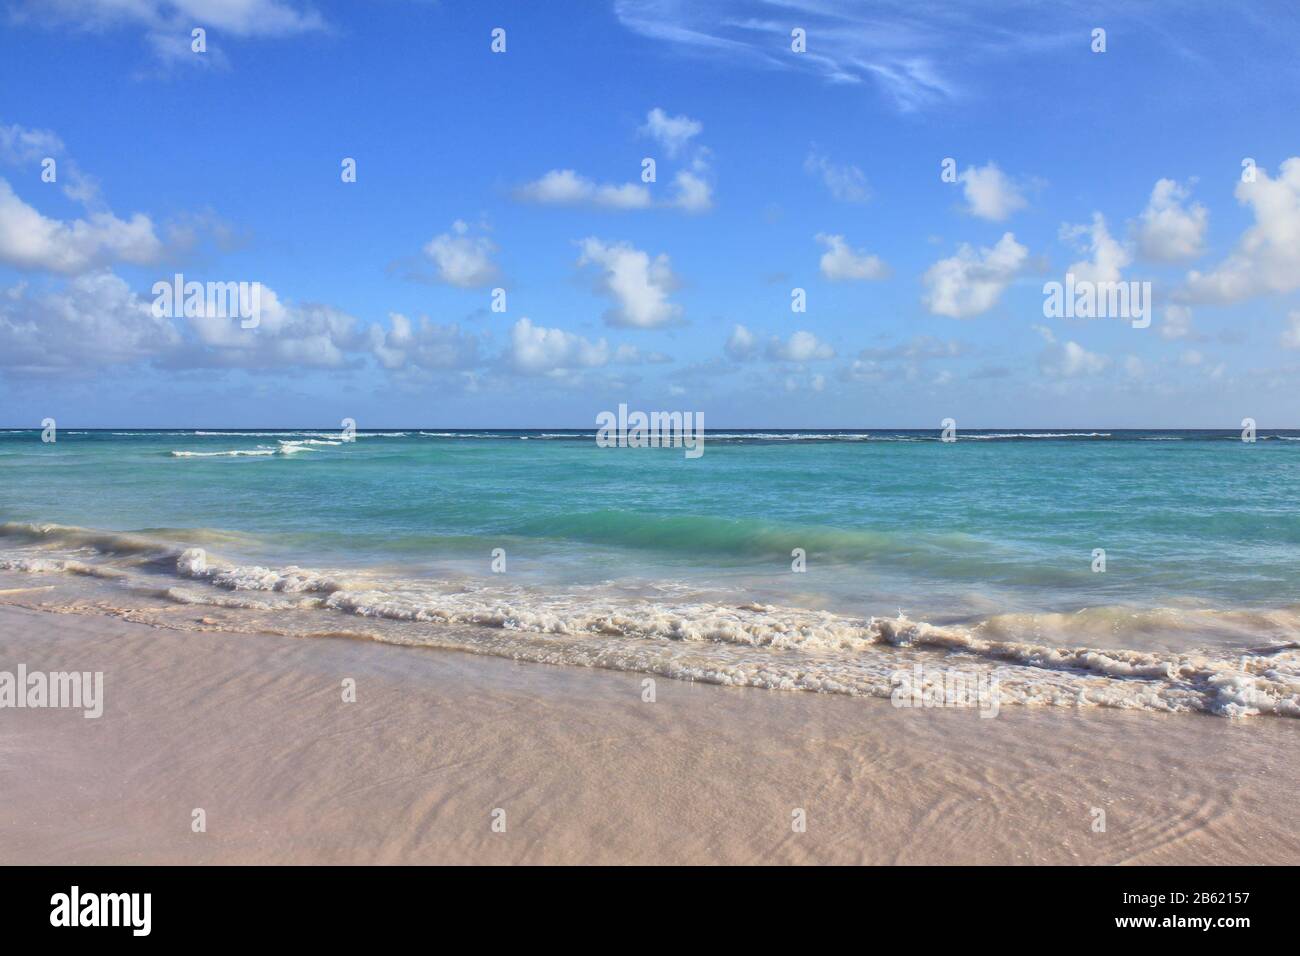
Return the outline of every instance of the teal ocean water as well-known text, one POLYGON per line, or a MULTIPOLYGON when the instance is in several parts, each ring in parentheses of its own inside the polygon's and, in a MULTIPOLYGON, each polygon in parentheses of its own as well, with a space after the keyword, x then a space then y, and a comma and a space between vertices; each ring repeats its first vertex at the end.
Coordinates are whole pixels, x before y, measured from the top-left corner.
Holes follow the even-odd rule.
POLYGON ((1295 713, 1300 693, 1293 671, 1300 616, 1300 432, 1262 432, 1249 444, 1235 431, 981 431, 942 443, 938 431, 709 432, 699 459, 678 449, 598 448, 592 431, 362 431, 350 443, 331 430, 59 431, 57 443, 42 443, 39 430, 0 431, 0 572, 94 589, 105 607, 129 608, 128 597, 262 614, 290 612, 381 629, 381 639, 729 682, 887 695, 889 668, 909 664, 920 648, 942 658, 944 666, 1040 668, 1025 684, 1024 702, 1079 701, 1170 709, 1295 713), (1262 707, 1242 701, 1235 681, 1265 682, 1262 707), (1203 657, 1211 663, 1179 685, 1178 670, 1203 657))

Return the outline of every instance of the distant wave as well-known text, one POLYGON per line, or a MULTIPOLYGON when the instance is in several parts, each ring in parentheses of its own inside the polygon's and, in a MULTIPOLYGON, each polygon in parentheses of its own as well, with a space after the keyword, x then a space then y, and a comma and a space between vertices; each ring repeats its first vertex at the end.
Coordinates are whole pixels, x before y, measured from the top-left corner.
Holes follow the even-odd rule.
MULTIPOLYGON (((957 429, 956 442, 1096 441, 1105 442, 1240 442, 1239 430, 1110 430, 999 430, 957 429)), ((940 429, 892 430, 805 430, 718 429, 705 431, 706 444, 794 444, 930 443, 942 441, 940 429)), ((397 431, 357 431, 353 437, 358 440, 383 439, 404 439, 446 441, 529 441, 581 443, 595 441, 595 428, 550 430, 490 429, 432 429, 397 431)), ((293 430, 175 430, 122 431, 68 430, 59 434, 83 439, 126 438, 145 440, 167 437, 191 437, 201 439, 221 437, 332 441, 343 441, 340 430, 305 429, 293 430)), ((0 429, 0 437, 16 440, 41 434, 41 429, 0 429)), ((1300 442, 1300 434, 1257 434, 1258 442, 1300 442)))
POLYGON ((231 457, 263 457, 277 455, 280 451, 276 449, 254 449, 252 450, 234 450, 209 452, 174 450, 170 452, 171 456, 179 458, 208 458, 231 457))
POLYGON ((324 446, 339 446, 345 443, 341 440, 313 439, 280 440, 277 447, 259 446, 254 449, 244 449, 213 451, 172 450, 169 455, 180 458, 267 457, 279 455, 291 455, 306 451, 312 451, 324 446))
POLYGON ((969 433, 963 434, 959 432, 957 436, 959 440, 963 438, 974 440, 1044 439, 1089 438, 1110 438, 1112 433, 1090 432, 1066 432, 1060 433, 1018 432, 985 434, 981 433, 969 433))

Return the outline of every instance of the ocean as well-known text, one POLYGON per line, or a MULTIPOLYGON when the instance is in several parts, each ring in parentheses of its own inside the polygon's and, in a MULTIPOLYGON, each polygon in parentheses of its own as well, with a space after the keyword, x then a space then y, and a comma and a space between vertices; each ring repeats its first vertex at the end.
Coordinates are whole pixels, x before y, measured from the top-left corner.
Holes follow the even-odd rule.
POLYGON ((680 448, 597 448, 593 430, 362 430, 349 442, 337 430, 63 430, 48 444, 37 430, 0 430, 0 584, 11 602, 127 617, 175 628, 338 636, 716 683, 892 698, 907 681, 951 688, 953 674, 997 687, 1001 704, 1200 712, 1223 716, 1300 716, 1300 515, 1300 431, 1263 431, 1249 444, 1235 431, 1152 431, 1089 429, 961 431, 952 443, 929 431, 710 430, 701 458, 687 458, 680 448))

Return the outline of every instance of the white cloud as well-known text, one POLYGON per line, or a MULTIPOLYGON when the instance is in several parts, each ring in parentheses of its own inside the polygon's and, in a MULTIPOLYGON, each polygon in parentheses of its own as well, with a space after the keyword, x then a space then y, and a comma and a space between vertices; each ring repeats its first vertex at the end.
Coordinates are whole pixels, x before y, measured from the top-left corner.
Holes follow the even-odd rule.
POLYGON ((193 331, 199 348, 185 348, 166 360, 166 364, 179 367, 236 367, 250 369, 307 368, 339 368, 358 363, 368 341, 354 316, 327 305, 312 303, 293 305, 282 302, 274 289, 261 285, 259 323, 255 329, 243 329, 237 319, 212 315, 185 318, 185 326, 193 331))
POLYGON ((992 248, 984 247, 977 251, 967 244, 961 244, 955 256, 935 262, 922 277, 927 290, 922 300, 932 313, 957 318, 967 318, 983 313, 996 304, 1005 289, 1024 269, 1028 255, 1028 248, 1016 242, 1013 234, 1007 231, 992 248))
POLYGON ((820 233, 814 238, 828 249, 820 258, 820 273, 828 279, 837 281, 882 279, 889 275, 889 269, 879 257, 867 253, 863 250, 854 250, 850 248, 842 235, 832 235, 820 233))
POLYGON ((648 111, 646 123, 639 129, 643 134, 651 137, 664 147, 669 157, 675 157, 703 128, 701 123, 684 115, 670 116, 662 109, 657 107, 648 111))
POLYGON ((780 361, 805 362, 813 360, 824 360, 834 358, 835 352, 831 346, 821 341, 811 332, 801 330, 795 332, 784 342, 776 338, 769 343, 767 351, 768 358, 780 361))
POLYGON ((260 286, 257 327, 244 329, 239 318, 204 313, 179 318, 155 315, 152 299, 135 293, 122 278, 103 270, 77 276, 42 294, 33 294, 24 282, 0 293, 0 371, 12 376, 86 375, 102 367, 149 364, 166 369, 240 369, 251 370, 338 369, 361 365, 368 354, 388 370, 467 368, 480 363, 478 338, 454 325, 440 326, 423 317, 417 325, 394 313, 388 330, 376 325, 366 331, 354 317, 331 306, 314 303, 292 304, 283 301, 271 287, 260 286))
POLYGON ((1140 215, 1136 230, 1139 251, 1145 258, 1160 262, 1185 262, 1202 254, 1205 235, 1207 228, 1208 212, 1202 204, 1195 203, 1188 207, 1183 204, 1190 193, 1174 180, 1161 178, 1155 185, 1146 208, 1140 215))
POLYGON ((595 343, 562 329, 536 326, 526 316, 512 326, 509 359, 515 369, 526 374, 551 374, 606 365, 612 355, 604 338, 595 343))
POLYGON ((710 210, 713 205, 711 184, 696 172, 683 170, 676 173, 674 178, 675 194, 669 204, 688 213, 698 213, 710 210))
POLYGON ((725 345, 724 350, 729 357, 737 361, 743 361, 753 357, 757 350, 757 342, 755 337, 744 325, 736 324, 733 329, 725 345))
POLYGON ((307 3, 296 0, 16 0, 8 12, 12 23, 33 23, 47 27, 64 25, 89 31, 136 27, 142 31, 144 40, 159 62, 201 69, 229 66, 219 42, 227 38, 262 38, 285 37, 329 29, 323 18, 307 3), (207 30, 207 51, 199 55, 191 49, 191 30, 200 26, 207 30))
POLYGON ((1060 233, 1061 241, 1072 242, 1086 236, 1087 240, 1083 245, 1091 254, 1091 259, 1078 261, 1068 266, 1067 273, 1072 273, 1077 281, 1087 281, 1100 283, 1121 281, 1122 269, 1131 262, 1131 254, 1125 246, 1110 235, 1104 218, 1101 213, 1094 211, 1092 225, 1062 225, 1060 233))
POLYGON ((135 294, 123 280, 107 271, 78 276, 61 289, 38 296, 30 295, 26 283, 12 287, 0 296, 0 368, 19 375, 80 375, 96 368, 145 361, 177 345, 181 339, 171 319, 154 317, 150 302, 135 294))
POLYGON ((1058 345, 1052 340, 1040 355, 1039 360, 1040 371, 1047 377, 1058 378, 1075 378, 1096 375, 1106 370, 1111 364, 1107 357, 1089 351, 1074 341, 1068 341, 1058 345))
POLYGON ((183 26, 187 35, 190 27, 198 25, 241 37, 282 36, 323 29, 324 22, 317 13, 306 6, 280 0, 144 0, 41 0, 19 6, 16 12, 20 19, 26 19, 26 7, 42 18, 70 21, 84 27, 95 28, 133 23, 144 25, 151 31, 166 31, 183 26))
POLYGON ((818 176, 834 198, 838 201, 849 203, 862 203, 869 200, 871 193, 864 173, 858 166, 850 164, 836 164, 813 148, 805 159, 804 170, 810 175, 818 176))
POLYGON ((1274 179, 1262 168, 1257 168, 1255 182, 1238 182, 1234 194, 1239 202, 1251 207, 1256 221, 1242 235, 1236 247, 1223 262, 1207 273, 1189 271, 1182 295, 1190 301, 1223 304, 1237 302, 1266 293, 1288 293, 1300 287, 1300 157, 1292 157, 1282 163, 1279 176, 1274 179))
POLYGON ((627 28, 643 36, 672 45, 676 51, 708 58, 711 62, 738 63, 764 69, 813 73, 836 85, 875 84, 900 111, 906 112, 959 98, 961 90, 945 73, 976 48, 1011 58, 1028 46, 1050 46, 1056 41, 1049 24, 1038 19, 1034 34, 1025 40, 986 13, 945 6, 941 14, 913 4, 906 17, 883 17, 880 10, 847 4, 795 3, 780 15, 774 15, 772 4, 740 0, 704 4, 682 0, 615 0, 614 15, 627 28), (791 29, 797 25, 807 29, 807 52, 790 55, 791 29))
POLYGON ((605 314, 605 320, 609 325, 642 328, 660 327, 674 321, 681 315, 681 308, 668 300, 669 293, 677 286, 667 255, 662 253, 652 258, 645 252, 625 242, 611 243, 590 236, 579 243, 581 254, 578 260, 578 266, 594 265, 603 270, 601 290, 615 300, 616 306, 605 314))
POLYGON ((16 165, 36 163, 47 157, 56 157, 64 151, 63 143, 56 134, 47 130, 28 129, 16 124, 10 125, 0 124, 0 161, 16 165))
POLYGON ((1191 332, 1191 309, 1185 306, 1176 304, 1165 307, 1163 320, 1158 329, 1160 336, 1167 340, 1174 340, 1187 337, 1191 332))
POLYGON ((845 381, 863 383, 883 381, 886 377, 886 368, 879 362, 868 359, 855 359, 850 365, 842 368, 838 374, 841 379, 845 381))
POLYGON ((463 369, 478 364, 479 344, 476 336, 454 324, 444 325, 432 322, 427 316, 422 316, 416 324, 401 313, 390 313, 390 327, 386 330, 377 324, 371 326, 369 338, 372 350, 380 364, 385 368, 395 370, 410 366, 426 369, 463 369))
MULTIPOLYGON (((515 188, 514 195, 518 201, 548 205, 589 206, 613 210, 641 210, 656 207, 674 209, 691 214, 705 212, 713 208, 713 189, 709 175, 709 150, 699 146, 687 167, 679 170, 673 176, 670 194, 656 204, 649 187, 641 183, 600 184, 571 169, 553 169, 538 179, 515 188)), ((675 159, 702 130, 702 124, 685 116, 670 116, 658 107, 649 112, 640 132, 662 145, 668 156, 675 159)))
POLYGON ((1016 211, 1025 207, 1027 203, 1017 186, 994 164, 990 162, 982 167, 969 167, 957 177, 962 183, 968 211, 971 215, 991 221, 1003 221, 1016 211))
POLYGON ((424 254, 436 265, 438 281, 462 288, 482 288, 496 279, 498 271, 491 258, 497 247, 485 236, 472 236, 466 223, 458 219, 453 223, 451 231, 434 237, 424 248, 424 254))
POLYGON ((548 205, 587 205, 616 210, 646 209, 652 205, 649 190, 641 184, 631 183, 619 185, 598 184, 569 169, 550 171, 537 180, 519 187, 515 192, 516 198, 522 201, 548 205))
POLYGON ((45 217, 15 194, 7 181, 0 179, 0 261, 24 270, 41 270, 73 275, 115 262, 143 265, 158 261, 164 249, 148 216, 138 213, 123 221, 107 211, 92 212, 85 218, 66 222, 45 217))
POLYGON ((55 173, 64 193, 73 200, 87 206, 97 203, 99 191, 97 181, 84 174, 73 160, 65 155, 65 147, 62 141, 53 131, 26 128, 16 124, 6 125, 0 123, 0 163, 18 166, 34 166, 48 158, 56 160, 55 173))
POLYGON ((625 343, 617 346, 610 359, 611 364, 637 365, 644 364, 667 364, 673 361, 671 357, 660 352, 643 352, 636 346, 625 343))

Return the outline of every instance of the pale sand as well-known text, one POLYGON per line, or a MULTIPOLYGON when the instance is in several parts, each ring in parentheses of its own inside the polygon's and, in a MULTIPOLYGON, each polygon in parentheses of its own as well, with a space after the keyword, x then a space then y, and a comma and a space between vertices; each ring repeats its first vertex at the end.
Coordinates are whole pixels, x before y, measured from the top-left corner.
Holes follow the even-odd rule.
POLYGON ((0 611, 0 670, 102 670, 105 674, 105 716, 89 721, 76 711, 0 709, 0 863, 857 863, 1299 863, 1300 847, 1292 810, 1300 782, 1300 722, 1279 718, 1231 719, 1094 710, 1005 708, 992 720, 968 710, 901 711, 882 701, 657 681, 657 702, 642 702, 642 675, 553 667, 457 653, 333 639, 171 631, 107 618, 2 607, 0 611), (342 703, 341 680, 356 678, 359 702, 342 703), (191 811, 206 810, 207 833, 191 833, 191 811), (807 832, 792 832, 792 809, 806 810, 807 832), (1092 832, 1094 806, 1106 810, 1106 833, 1092 832), (506 809, 506 833, 491 830, 493 809, 506 809))

